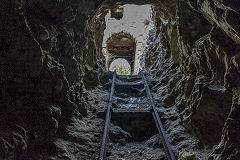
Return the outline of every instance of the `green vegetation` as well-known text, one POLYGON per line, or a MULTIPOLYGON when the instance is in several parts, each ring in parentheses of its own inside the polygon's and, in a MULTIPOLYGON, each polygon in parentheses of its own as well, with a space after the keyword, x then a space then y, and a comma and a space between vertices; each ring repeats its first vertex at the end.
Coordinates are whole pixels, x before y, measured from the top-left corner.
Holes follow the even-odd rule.
POLYGON ((130 68, 126 68, 121 66, 119 67, 114 68, 116 69, 116 73, 119 75, 130 75, 131 73, 131 69, 130 68))

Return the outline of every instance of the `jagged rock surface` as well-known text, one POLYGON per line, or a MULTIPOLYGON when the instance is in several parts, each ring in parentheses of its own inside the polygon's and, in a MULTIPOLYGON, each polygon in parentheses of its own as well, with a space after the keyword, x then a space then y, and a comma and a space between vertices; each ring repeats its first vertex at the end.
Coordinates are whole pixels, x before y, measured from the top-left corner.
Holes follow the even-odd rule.
POLYGON ((64 1, 55 0, 51 1, 35 0, 10 1, 4 0, 0 2, 1 16, 1 44, 0 67, 0 80, 1 96, 0 103, 1 107, 0 140, 0 157, 8 159, 21 159, 22 153, 24 153, 36 143, 43 143, 51 140, 53 136, 56 136, 58 128, 63 128, 74 110, 78 110, 78 117, 81 118, 87 114, 87 110, 82 92, 84 88, 83 79, 85 72, 85 60, 86 54, 84 51, 86 38, 84 33, 87 17, 95 7, 96 1, 71 1, 63 0, 64 1))
POLYGON ((239 78, 239 24, 239 20, 235 20, 239 15, 239 9, 232 5, 237 1, 226 2, 222 2, 214 1, 178 1, 178 3, 173 3, 163 2, 167 7, 169 12, 160 7, 159 11, 156 17, 156 21, 160 27, 153 31, 150 40, 149 38, 150 47, 146 52, 146 57, 145 68, 150 72, 154 79, 160 80, 154 87, 157 95, 154 97, 163 104, 161 106, 170 108, 176 107, 183 123, 185 127, 195 134, 209 153, 206 159, 236 159, 239 155, 239 137, 237 133, 239 133, 239 118, 235 115, 239 115, 239 83, 237 82, 239 78))

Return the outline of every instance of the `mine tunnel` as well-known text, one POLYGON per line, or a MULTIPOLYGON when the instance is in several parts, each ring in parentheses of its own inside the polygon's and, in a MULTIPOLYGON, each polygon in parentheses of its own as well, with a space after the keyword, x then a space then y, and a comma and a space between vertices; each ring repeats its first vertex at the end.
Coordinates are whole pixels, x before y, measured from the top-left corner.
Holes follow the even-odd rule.
POLYGON ((185 0, 81 0, 1 0, 0 5, 0 134, 0 160, 157 160, 239 160, 240 154, 240 58, 240 3, 236 0, 229 1, 205 0, 185 0))
POLYGON ((112 71, 115 71, 113 70, 114 68, 117 72, 130 72, 132 75, 134 72, 134 66, 136 47, 136 43, 133 37, 129 34, 122 32, 118 33, 116 33, 112 35, 111 36, 107 41, 106 57, 106 68, 109 70, 111 68, 111 64, 112 65, 112 71), (124 67, 124 65, 123 65, 120 67, 117 66, 117 64, 121 64, 125 63, 120 61, 120 62, 114 65, 115 64, 112 64, 115 61, 120 60, 124 61, 124 58, 130 66, 131 67, 124 67))

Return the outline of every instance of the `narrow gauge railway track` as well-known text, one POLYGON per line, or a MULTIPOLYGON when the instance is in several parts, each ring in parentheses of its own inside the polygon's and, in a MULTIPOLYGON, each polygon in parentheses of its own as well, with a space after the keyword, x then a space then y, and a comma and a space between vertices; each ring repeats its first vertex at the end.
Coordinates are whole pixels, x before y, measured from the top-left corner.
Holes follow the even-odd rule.
MULTIPOLYGON (((170 144, 167 138, 167 136, 160 118, 153 100, 147 81, 143 72, 140 72, 140 74, 141 80, 144 85, 145 92, 146 92, 149 103, 151 107, 151 110, 150 110, 153 116, 156 126, 158 130, 159 136, 163 145, 165 153, 165 158, 166 156, 167 160, 176 160, 170 144)), ((105 160, 106 158, 106 151, 107 145, 109 138, 108 136, 109 132, 111 117, 111 115, 113 112, 112 106, 113 102, 113 95, 115 90, 116 84, 117 75, 115 71, 113 74, 113 75, 111 87, 111 90, 106 111, 105 125, 104 128, 103 136, 102 140, 100 153, 99 160, 105 160)), ((136 75, 132 78, 136 79, 136 75)))

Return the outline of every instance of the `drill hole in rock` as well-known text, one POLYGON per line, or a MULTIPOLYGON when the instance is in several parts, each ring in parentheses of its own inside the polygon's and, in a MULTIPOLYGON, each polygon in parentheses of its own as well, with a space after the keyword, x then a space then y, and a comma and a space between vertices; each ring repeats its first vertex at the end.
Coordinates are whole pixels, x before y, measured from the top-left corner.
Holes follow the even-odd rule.
POLYGON ((159 133, 158 132, 158 131, 154 120, 151 112, 116 112, 112 114, 112 117, 111 122, 115 125, 120 127, 125 131, 131 134, 131 138, 128 140, 131 142, 141 142, 145 141, 149 139, 153 136, 159 133))

